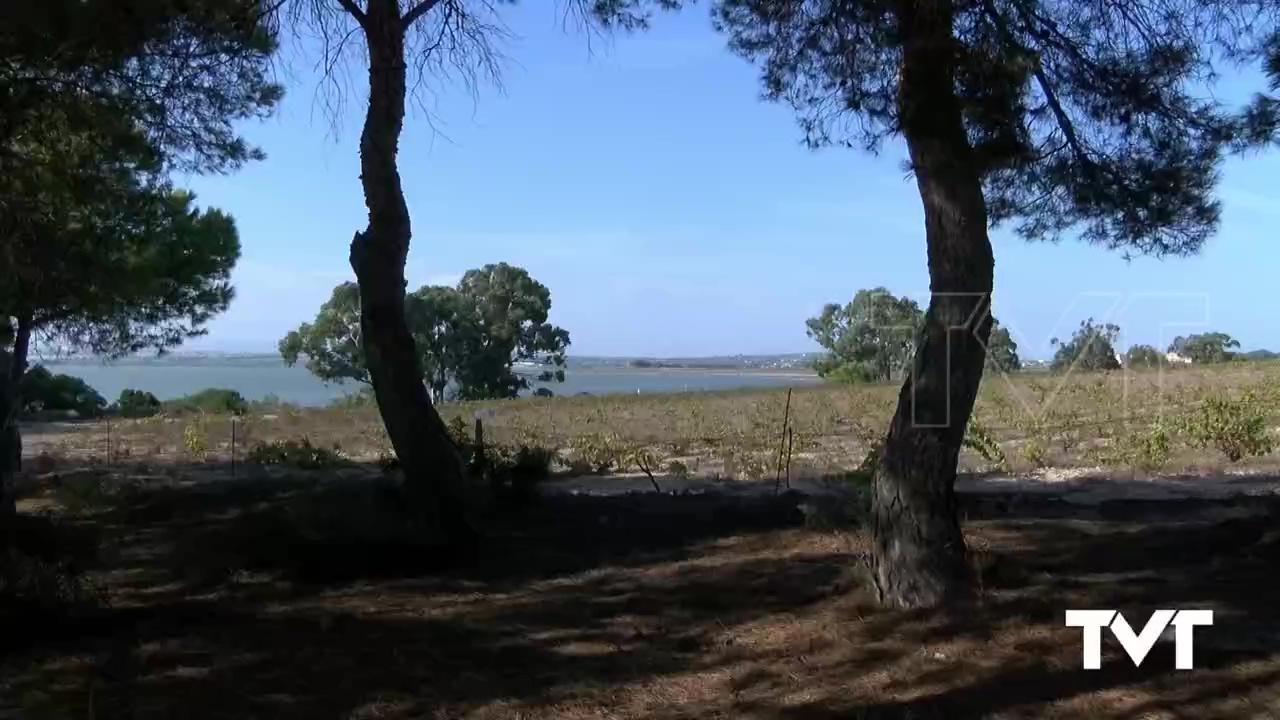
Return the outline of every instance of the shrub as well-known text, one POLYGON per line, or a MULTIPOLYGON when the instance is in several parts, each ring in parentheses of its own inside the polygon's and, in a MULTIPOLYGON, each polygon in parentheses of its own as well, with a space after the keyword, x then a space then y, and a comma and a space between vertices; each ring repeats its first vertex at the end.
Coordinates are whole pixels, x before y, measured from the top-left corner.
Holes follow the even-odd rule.
POLYGON ((1182 419, 1181 428, 1191 445, 1198 448, 1213 447, 1220 451, 1229 461, 1235 462, 1245 457, 1267 455, 1274 447, 1274 439, 1268 434, 1264 412, 1256 395, 1247 391, 1240 400, 1225 398, 1208 398, 1195 410, 1182 419))
POLYGON ((376 406, 376 399, 371 388, 364 388, 352 393, 347 393, 329 402, 329 407, 335 408, 352 409, 372 407, 376 406))
POLYGON ((268 466, 289 466, 304 469, 317 469, 346 464, 347 460, 337 445, 332 449, 314 446, 305 436, 300 441, 288 440, 256 444, 246 456, 246 461, 253 464, 268 466))
POLYGON ((219 388, 207 388, 196 393, 172 400, 166 401, 162 404, 164 411, 172 413, 179 413, 242 414, 247 410, 248 404, 245 400, 237 391, 219 388))
POLYGON ((690 467, 683 462, 676 460, 672 460, 667 464, 666 471, 668 475, 677 480, 687 480, 691 475, 690 467))
POLYGON ((609 472, 619 461, 624 449, 618 434, 586 433, 573 439, 568 451, 568 466, 572 472, 582 474, 603 474, 609 472))
POLYGON ((1173 432, 1166 422, 1158 421, 1148 428, 1135 432, 1125 431, 1120 437, 1109 440, 1107 444, 1098 454, 1098 460, 1105 465, 1123 465, 1147 471, 1159 470, 1167 464, 1172 452, 1173 432))
POLYGON ((101 415, 107 407, 107 402, 100 394, 80 378, 68 375, 54 374, 42 365, 37 365, 27 371, 23 378, 20 389, 23 412, 36 413, 43 411, 72 411, 82 417, 95 417, 101 415))
POLYGON ((457 415, 446 423, 447 430, 474 479, 487 483, 491 492, 498 496, 509 495, 524 497, 531 493, 536 483, 550 476, 552 466, 558 455, 556 449, 524 443, 513 445, 493 444, 485 443, 484 448, 479 448, 466 421, 457 415))
POLYGON ((997 467, 998 469, 1003 470, 1007 468, 1007 459, 1005 453, 993 434, 983 425, 975 419, 971 419, 968 425, 967 430, 962 442, 963 447, 969 448, 997 467))
POLYGON ((879 462, 881 451, 881 445, 873 445, 857 468, 845 474, 845 479, 852 485, 870 486, 879 462))
POLYGON ((120 395, 113 408, 121 417, 130 418, 141 418, 154 416, 160 412, 161 402, 152 393, 133 389, 126 389, 121 391, 120 395))
POLYGON ((186 451, 194 458, 201 458, 208 449, 208 434, 203 416, 199 416, 185 425, 183 432, 183 444, 186 451))
POLYGON ((518 446, 498 446, 484 449, 485 460, 479 478, 487 482, 490 490, 496 498, 520 501, 529 500, 535 493, 536 485, 550 476, 552 463, 557 455, 552 449, 522 445, 518 446))
POLYGON ((1048 462, 1048 450, 1039 438, 1031 437, 1024 442, 1021 449, 1021 456, 1036 469, 1047 467, 1048 462))

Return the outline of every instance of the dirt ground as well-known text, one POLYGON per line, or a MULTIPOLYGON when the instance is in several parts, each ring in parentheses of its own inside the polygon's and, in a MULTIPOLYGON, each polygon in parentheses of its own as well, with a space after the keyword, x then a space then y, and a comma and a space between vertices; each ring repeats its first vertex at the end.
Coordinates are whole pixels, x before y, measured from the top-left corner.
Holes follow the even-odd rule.
POLYGON ((0 718, 453 718, 541 720, 591 718, 1280 718, 1280 501, 1264 488, 1254 496, 1159 499, 1119 496, 1070 503, 1064 494, 1001 491, 1000 485, 962 492, 962 513, 982 590, 977 604, 948 614, 875 610, 863 578, 869 540, 861 529, 825 531, 806 526, 799 493, 549 495, 524 508, 495 510, 490 538, 478 556, 450 566, 384 529, 395 502, 365 481, 301 475, 192 483, 115 468, 111 474, 62 473, 26 486, 23 508, 60 513, 103 548, 91 576, 107 602, 75 615, 5 627, 0 680, 0 718), (1156 608, 1211 608, 1216 623, 1195 633, 1196 671, 1174 671, 1172 643, 1160 642, 1139 669, 1108 638, 1101 671, 1081 671, 1081 631, 1063 625, 1066 608, 1117 608, 1137 625, 1156 608), (343 525, 324 525, 325 507, 341 511, 343 525))

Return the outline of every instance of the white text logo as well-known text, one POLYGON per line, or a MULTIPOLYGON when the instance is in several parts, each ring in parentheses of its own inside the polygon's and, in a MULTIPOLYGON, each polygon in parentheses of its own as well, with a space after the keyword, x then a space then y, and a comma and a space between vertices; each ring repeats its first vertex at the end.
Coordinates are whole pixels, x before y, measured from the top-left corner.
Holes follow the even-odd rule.
POLYGON ((1213 624, 1213 610, 1174 610, 1162 609, 1154 612, 1140 633, 1136 633, 1122 615, 1117 610, 1067 610, 1065 624, 1070 627, 1083 627, 1083 669, 1100 669, 1102 628, 1108 627, 1135 664, 1139 666, 1169 626, 1174 627, 1175 668, 1181 670, 1193 670, 1193 634, 1195 626, 1209 626, 1213 624))

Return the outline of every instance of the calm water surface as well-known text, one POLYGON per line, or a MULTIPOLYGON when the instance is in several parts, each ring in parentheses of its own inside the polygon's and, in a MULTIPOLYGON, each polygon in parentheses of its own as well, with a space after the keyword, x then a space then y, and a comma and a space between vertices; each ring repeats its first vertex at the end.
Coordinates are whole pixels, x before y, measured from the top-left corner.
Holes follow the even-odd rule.
MULTIPOLYGON (((322 405, 360 388, 358 384, 326 385, 300 366, 288 368, 274 356, 170 357, 156 359, 150 358, 129 359, 108 364, 96 359, 72 359, 44 362, 51 371, 81 377, 111 402, 126 388, 148 391, 163 400, 182 396, 209 387, 227 388, 237 391, 248 400, 258 400, 273 395, 284 401, 309 406, 322 405)), ((557 395, 668 392, 722 390, 750 387, 802 386, 820 382, 815 376, 793 371, 680 370, 676 369, 643 370, 620 367, 574 367, 571 360, 565 382, 548 385, 557 395)))

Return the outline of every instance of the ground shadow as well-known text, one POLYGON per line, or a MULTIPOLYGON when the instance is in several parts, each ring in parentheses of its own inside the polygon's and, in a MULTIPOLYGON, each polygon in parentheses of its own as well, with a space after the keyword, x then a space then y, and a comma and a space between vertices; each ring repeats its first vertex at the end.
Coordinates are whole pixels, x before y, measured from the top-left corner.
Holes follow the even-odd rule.
POLYGON ((243 478, 232 483, 142 486, 111 496, 91 520, 109 537, 115 605, 98 615, 92 631, 35 649, 0 670, 0 696, 20 697, 23 717, 358 718, 696 718, 1261 717, 1280 713, 1280 587, 1273 570, 1280 562, 1280 526, 1265 501, 1132 502, 1091 510, 1026 500, 1007 512, 986 506, 967 527, 981 583, 979 602, 950 613, 876 611, 859 579, 867 543, 861 534, 803 531, 795 498, 719 498, 707 495, 555 496, 489 516, 493 535, 480 558, 464 567, 424 569, 385 519, 398 497, 336 476, 332 480, 243 478), (1108 641, 1102 671, 1080 671, 1079 631, 1062 626, 1066 607, 1117 608, 1137 623, 1158 607, 1212 607, 1216 624, 1197 633, 1197 671, 1173 673, 1171 646, 1161 643, 1139 669, 1108 641), (343 524, 328 525, 332 508, 342 509, 343 524), (308 537, 319 529, 348 535, 308 537))

